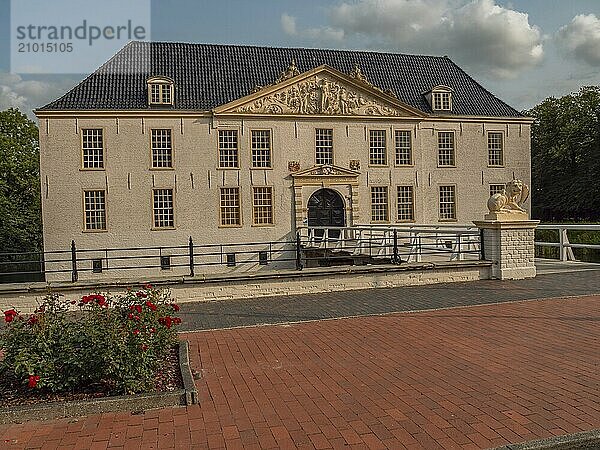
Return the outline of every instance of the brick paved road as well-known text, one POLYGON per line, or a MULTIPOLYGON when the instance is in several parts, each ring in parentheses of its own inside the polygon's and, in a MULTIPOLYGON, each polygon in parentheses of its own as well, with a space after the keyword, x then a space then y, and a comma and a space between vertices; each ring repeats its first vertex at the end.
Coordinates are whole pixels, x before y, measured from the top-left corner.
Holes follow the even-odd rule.
POLYGON ((509 302, 517 300, 600 294, 600 270, 540 275, 533 279, 513 281, 486 280, 471 282, 395 288, 389 288, 286 296, 280 297, 216 301, 184 304, 182 308, 184 323, 184 329, 188 331, 224 328, 251 325, 306 321, 330 318, 370 315, 404 311, 431 309, 500 302, 509 302))
POLYGON ((150 411, 143 415, 109 414, 88 417, 70 424, 68 420, 0 426, 0 445, 9 448, 112 448, 339 448, 346 446, 361 448, 481 448, 592 429, 600 426, 600 295, 565 299, 556 299, 326 321, 190 333, 184 336, 191 341, 192 367, 202 370, 203 378, 197 382, 202 403, 198 406, 150 411))

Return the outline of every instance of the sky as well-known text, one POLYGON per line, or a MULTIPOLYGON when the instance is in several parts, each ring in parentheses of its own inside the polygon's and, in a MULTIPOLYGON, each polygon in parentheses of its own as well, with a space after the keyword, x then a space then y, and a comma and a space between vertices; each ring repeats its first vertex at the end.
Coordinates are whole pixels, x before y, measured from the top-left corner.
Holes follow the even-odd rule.
MULTIPOLYGON (((558 97, 579 90, 580 86, 600 84, 600 0, 282 0, 135 0, 147 4, 151 26, 148 38, 152 40, 296 47, 370 50, 413 54, 446 55, 495 95, 519 110, 529 109, 550 96, 558 97)), ((0 108, 17 107, 31 116, 31 110, 57 98, 85 77, 88 73, 15 73, 14 60, 11 68, 11 45, 15 40, 11 26, 11 13, 16 10, 9 0, 0 0, 0 108)), ((95 11, 104 2, 94 1, 91 8, 82 8, 83 0, 44 0, 45 5, 52 4, 57 14, 65 16, 76 11, 93 21, 100 14, 120 13, 108 7, 95 11)), ((89 67, 84 72, 102 64, 109 57, 98 52, 86 52, 89 67)), ((83 59, 77 57, 57 65, 70 72, 83 65, 83 59)), ((27 12, 26 3, 42 0, 12 0, 27 12)))

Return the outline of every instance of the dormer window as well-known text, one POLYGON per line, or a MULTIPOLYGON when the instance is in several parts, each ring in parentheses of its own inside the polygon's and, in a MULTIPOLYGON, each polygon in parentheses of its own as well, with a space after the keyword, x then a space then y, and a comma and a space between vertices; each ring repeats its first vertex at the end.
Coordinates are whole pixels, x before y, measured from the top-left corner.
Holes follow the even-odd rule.
POLYGON ((148 85, 148 103, 151 105, 173 105, 173 80, 166 77, 152 77, 147 81, 148 85))
POLYGON ((452 111, 452 89, 446 86, 441 86, 441 85, 433 88, 427 95, 428 100, 433 111, 452 111))

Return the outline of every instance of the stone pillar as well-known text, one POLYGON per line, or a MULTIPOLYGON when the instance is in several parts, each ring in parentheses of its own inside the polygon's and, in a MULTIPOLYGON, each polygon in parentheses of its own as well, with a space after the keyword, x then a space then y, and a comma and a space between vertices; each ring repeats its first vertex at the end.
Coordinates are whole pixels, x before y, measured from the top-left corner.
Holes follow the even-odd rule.
POLYGON ((535 250, 534 245, 534 232, 539 220, 515 220, 511 217, 503 217, 499 214, 492 220, 488 220, 489 214, 484 221, 474 221, 474 223, 482 232, 483 259, 493 262, 492 271, 492 278, 503 280, 508 279, 534 278, 536 274, 536 269, 534 261, 535 250))

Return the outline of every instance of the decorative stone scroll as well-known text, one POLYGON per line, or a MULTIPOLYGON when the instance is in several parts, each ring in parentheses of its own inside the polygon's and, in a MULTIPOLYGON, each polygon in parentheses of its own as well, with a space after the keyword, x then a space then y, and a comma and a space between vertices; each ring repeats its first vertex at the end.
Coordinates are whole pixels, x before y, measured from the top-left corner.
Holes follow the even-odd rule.
POLYGON ((397 98, 396 94, 392 90, 388 89, 384 90, 378 87, 371 83, 363 73, 358 65, 359 64, 355 64, 354 69, 350 72, 349 76, 358 82, 370 88, 390 96, 397 98))
POLYGON ((360 168, 360 160, 352 159, 351 161, 350 159, 349 165, 350 169, 355 170, 359 170, 360 168))
POLYGON ((343 85, 329 77, 317 75, 299 82, 282 90, 258 99, 248 104, 238 107, 234 112, 243 113, 292 114, 358 115, 377 116, 400 116, 401 112, 395 108, 382 104, 374 98, 343 85))
POLYGON ((503 191, 495 194, 490 197, 487 203, 490 213, 485 216, 485 220, 528 220, 527 212, 523 207, 524 202, 526 201, 529 195, 529 187, 521 180, 515 179, 507 183, 503 191))

